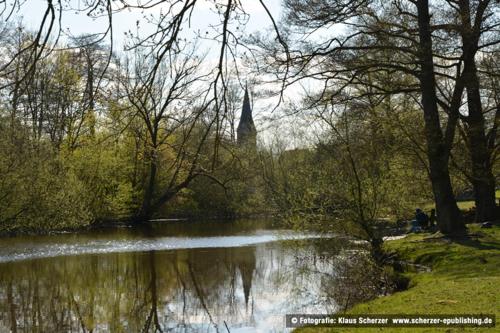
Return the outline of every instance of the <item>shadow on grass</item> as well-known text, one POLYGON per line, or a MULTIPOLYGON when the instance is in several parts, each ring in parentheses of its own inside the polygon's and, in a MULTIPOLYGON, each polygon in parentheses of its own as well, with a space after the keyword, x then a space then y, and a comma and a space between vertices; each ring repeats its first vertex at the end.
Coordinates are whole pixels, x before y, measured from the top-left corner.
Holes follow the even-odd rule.
POLYGON ((455 243, 468 247, 472 247, 479 250, 500 250, 500 244, 499 242, 491 241, 481 241, 477 239, 475 235, 469 235, 469 236, 451 240, 455 243))
POLYGON ((443 276, 455 279, 466 278, 478 278, 498 275, 500 272, 500 242, 496 239, 491 237, 491 235, 475 234, 471 234, 467 237, 459 238, 453 240, 448 249, 449 253, 445 254, 439 264, 439 273, 443 276))
POLYGON ((445 236, 433 235, 425 237, 419 240, 411 241, 407 243, 408 247, 403 250, 406 256, 412 257, 416 264, 426 265, 431 267, 435 275, 447 279, 478 278, 496 276, 500 276, 500 229, 497 225, 490 229, 480 229, 477 225, 471 227, 470 232, 467 236, 450 238, 445 236))

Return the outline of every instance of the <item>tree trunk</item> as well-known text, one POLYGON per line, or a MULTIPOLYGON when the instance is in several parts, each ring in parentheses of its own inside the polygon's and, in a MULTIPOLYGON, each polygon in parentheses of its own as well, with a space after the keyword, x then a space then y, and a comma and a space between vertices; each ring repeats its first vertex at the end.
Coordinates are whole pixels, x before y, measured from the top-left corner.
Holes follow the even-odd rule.
POLYGON ((145 188, 142 205, 138 215, 134 218, 137 223, 140 223, 150 219, 153 210, 152 206, 152 202, 155 188, 156 177, 157 171, 157 152, 156 148, 151 148, 149 161, 150 160, 148 181, 145 188))
POLYGON ((495 179, 492 172, 491 156, 485 132, 485 122, 483 114, 476 67, 473 61, 471 62, 466 86, 468 101, 468 110, 469 114, 466 119, 467 124, 466 130, 472 167, 473 187, 475 196, 476 214, 476 221, 481 222, 495 220, 497 217, 497 211, 495 199, 495 179))
MULTIPOLYGON (((465 232, 465 227, 453 193, 448 168, 448 158, 444 158, 437 153, 428 152, 429 157, 431 180, 433 192, 435 200, 437 219, 440 231, 445 234, 461 234, 465 232)), ((442 149, 436 149, 433 151, 439 151, 442 149)), ((428 144, 428 149, 431 149, 428 144)))
POLYGON ((462 23, 461 35, 463 52, 464 68, 464 76, 466 84, 468 111, 468 115, 465 119, 467 126, 465 126, 467 136, 470 158, 472 165, 472 183, 475 195, 476 213, 476 222, 495 220, 497 212, 495 198, 495 177, 493 176, 491 158, 492 151, 489 148, 488 140, 485 129, 485 120, 483 114, 479 80, 475 60, 481 33, 480 29, 483 16, 488 5, 488 2, 483 2, 477 5, 474 23, 472 21, 470 1, 468 0, 458 2, 460 10, 462 23))
POLYGON ((429 5, 428 0, 418 0, 416 4, 418 12, 418 17, 420 52, 420 83, 422 98, 422 103, 424 112, 425 132, 427 144, 427 153, 429 161, 431 182, 436 205, 436 209, 440 231, 446 234, 462 234, 465 230, 465 226, 462 220, 452 189, 448 166, 450 148, 444 141, 440 123, 437 104, 436 87, 434 72, 432 44, 430 25, 429 5))

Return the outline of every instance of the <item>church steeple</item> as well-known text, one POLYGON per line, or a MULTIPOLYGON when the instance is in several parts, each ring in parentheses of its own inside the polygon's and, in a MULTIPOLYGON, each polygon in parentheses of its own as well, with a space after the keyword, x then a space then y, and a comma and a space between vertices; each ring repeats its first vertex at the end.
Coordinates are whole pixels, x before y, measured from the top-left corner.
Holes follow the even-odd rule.
POLYGON ((252 148, 256 148, 256 128, 253 121, 252 112, 248 91, 248 87, 245 87, 245 93, 243 103, 242 111, 239 124, 237 130, 237 142, 239 146, 248 146, 252 148))

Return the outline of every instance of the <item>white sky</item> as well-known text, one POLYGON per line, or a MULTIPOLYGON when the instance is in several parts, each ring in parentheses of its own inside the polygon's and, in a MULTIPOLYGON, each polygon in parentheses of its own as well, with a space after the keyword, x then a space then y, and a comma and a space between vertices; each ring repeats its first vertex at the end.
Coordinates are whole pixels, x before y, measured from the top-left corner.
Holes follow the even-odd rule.
MULTIPOLYGON (((152 9, 144 11, 133 9, 118 12, 113 16, 114 44, 115 49, 122 49, 124 45, 124 33, 130 30, 135 33, 136 31, 136 22, 139 21, 142 32, 152 32, 154 27, 148 25, 144 19, 144 15, 150 15, 157 16, 165 6, 157 6, 152 9)), ((82 34, 96 33, 103 32, 107 27, 107 17, 95 18, 88 17, 84 13, 68 10, 63 14, 61 25, 63 31, 67 31, 76 36, 82 34)), ((210 29, 209 26, 219 22, 219 18, 213 11, 213 3, 209 0, 199 0, 195 7, 191 21, 190 31, 203 31, 210 29)), ((16 13, 26 27, 33 30, 37 30, 47 7, 47 0, 27 0, 16 13)), ((243 5, 250 18, 246 26, 245 33, 251 33, 257 31, 262 31, 272 24, 263 8, 257 0, 242 0, 243 5)), ((281 0, 265 0, 266 5, 277 21, 280 18, 281 10, 281 0)), ((71 0, 72 8, 78 9, 83 7, 84 0, 71 0)), ((143 0, 143 3, 148 2, 143 0)))

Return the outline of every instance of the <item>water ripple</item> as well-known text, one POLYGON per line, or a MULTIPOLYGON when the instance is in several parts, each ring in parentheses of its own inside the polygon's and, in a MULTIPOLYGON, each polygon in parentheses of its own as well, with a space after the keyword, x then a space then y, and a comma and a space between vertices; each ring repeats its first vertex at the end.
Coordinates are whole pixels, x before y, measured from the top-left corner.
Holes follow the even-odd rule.
POLYGON ((36 243, 31 243, 17 244, 13 247, 0 247, 0 263, 52 257, 75 255, 149 251, 156 250, 170 250, 204 248, 220 248, 239 247, 284 240, 296 240, 318 238, 325 237, 325 235, 315 234, 301 234, 290 232, 285 232, 271 231, 267 234, 243 236, 187 237, 166 237, 135 239, 116 240, 112 239, 80 241, 49 243, 44 244, 36 243))

